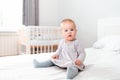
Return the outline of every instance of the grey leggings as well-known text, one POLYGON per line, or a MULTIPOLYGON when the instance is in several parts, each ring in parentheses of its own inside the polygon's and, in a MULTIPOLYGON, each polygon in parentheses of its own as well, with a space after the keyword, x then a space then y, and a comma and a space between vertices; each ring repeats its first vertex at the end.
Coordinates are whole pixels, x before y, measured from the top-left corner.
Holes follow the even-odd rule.
MULTIPOLYGON (((54 66, 56 65, 54 64, 53 64, 51 60, 49 60, 42 62, 38 62, 38 61, 34 59, 33 62, 35 68, 49 67, 54 66)), ((73 66, 69 66, 68 68, 67 66, 67 79, 72 79, 77 75, 79 71, 77 67, 73 66)))

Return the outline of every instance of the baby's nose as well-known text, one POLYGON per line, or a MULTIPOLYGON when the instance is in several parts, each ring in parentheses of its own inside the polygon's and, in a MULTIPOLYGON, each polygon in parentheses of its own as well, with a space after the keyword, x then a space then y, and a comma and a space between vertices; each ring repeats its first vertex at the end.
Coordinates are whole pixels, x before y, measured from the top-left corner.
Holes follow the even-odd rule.
POLYGON ((69 33, 71 33, 70 29, 68 32, 69 33))

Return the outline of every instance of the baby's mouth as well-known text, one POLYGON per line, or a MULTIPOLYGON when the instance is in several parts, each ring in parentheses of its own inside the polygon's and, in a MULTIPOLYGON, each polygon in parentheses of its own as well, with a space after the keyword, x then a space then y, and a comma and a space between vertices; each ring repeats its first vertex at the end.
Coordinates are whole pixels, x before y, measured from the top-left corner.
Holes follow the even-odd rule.
POLYGON ((71 37, 73 35, 68 35, 68 37, 71 37))

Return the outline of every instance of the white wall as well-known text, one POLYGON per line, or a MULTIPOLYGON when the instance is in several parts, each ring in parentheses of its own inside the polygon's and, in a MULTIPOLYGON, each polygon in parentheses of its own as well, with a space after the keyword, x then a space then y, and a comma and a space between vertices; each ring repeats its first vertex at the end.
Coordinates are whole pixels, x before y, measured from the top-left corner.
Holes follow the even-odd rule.
POLYGON ((58 24, 58 20, 57 22, 58 18, 58 0, 39 0, 39 5, 40 5, 39 9, 40 13, 39 16, 39 24, 42 26, 54 26, 58 24))
POLYGON ((73 18, 71 19, 75 20, 77 27, 79 27, 78 30, 78 39, 80 39, 83 43, 85 47, 91 47, 94 42, 96 41, 97 37, 97 20, 100 18, 109 17, 113 17, 120 16, 120 0, 40 0, 40 24, 43 25, 59 25, 59 23, 62 19, 67 18, 73 18))

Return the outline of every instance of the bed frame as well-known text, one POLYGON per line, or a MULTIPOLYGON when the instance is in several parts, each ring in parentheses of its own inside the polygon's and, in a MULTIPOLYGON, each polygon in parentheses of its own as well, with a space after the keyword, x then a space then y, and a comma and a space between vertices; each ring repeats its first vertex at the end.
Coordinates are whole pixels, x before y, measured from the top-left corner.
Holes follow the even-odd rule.
POLYGON ((21 38, 22 41, 19 42, 21 42, 20 49, 21 52, 20 53, 35 54, 42 53, 55 52, 58 46, 59 42, 61 39, 62 38, 60 33, 59 31, 59 27, 55 26, 28 26, 26 29, 22 30, 22 34, 21 32, 22 38, 21 36, 22 40, 21 38))

